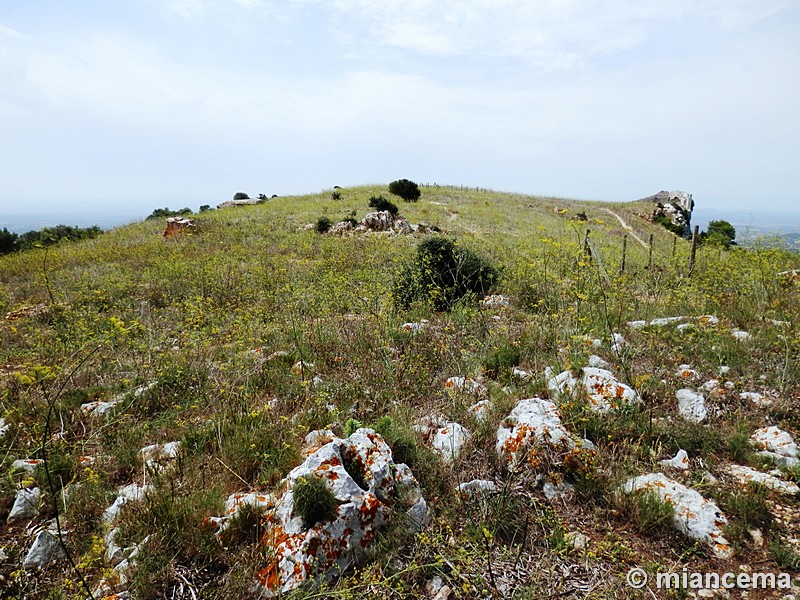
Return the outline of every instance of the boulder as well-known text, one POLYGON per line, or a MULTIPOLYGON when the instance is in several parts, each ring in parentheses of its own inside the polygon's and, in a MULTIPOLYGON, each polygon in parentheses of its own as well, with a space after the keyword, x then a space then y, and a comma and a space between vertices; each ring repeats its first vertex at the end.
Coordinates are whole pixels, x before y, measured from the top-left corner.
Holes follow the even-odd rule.
POLYGON ((269 564, 257 574, 257 581, 267 596, 286 593, 302 586, 311 587, 332 580, 361 558, 383 524, 389 511, 398 510, 405 511, 412 529, 419 530, 429 519, 427 505, 410 470, 405 464, 394 464, 391 450, 381 436, 371 429, 359 429, 347 439, 336 438, 306 458, 302 464, 291 471, 281 484, 282 493, 275 501, 275 507, 267 514, 264 544, 269 547, 272 558, 269 564), (299 479, 313 477, 322 481, 339 503, 333 516, 312 524, 306 524, 301 516, 295 513, 294 489, 299 479))
POLYGON ((732 475, 742 484, 756 483, 770 489, 786 495, 794 495, 800 493, 800 487, 793 482, 787 481, 774 475, 761 472, 746 466, 736 465, 729 465, 728 472, 732 475))
POLYGON ((688 455, 686 451, 681 449, 677 452, 676 456, 671 459, 658 461, 662 467, 683 470, 688 470, 690 466, 688 455))
POLYGON ((47 530, 40 530, 36 536, 32 545, 23 561, 23 568, 28 569, 41 569, 64 555, 63 550, 57 537, 47 530))
POLYGON ((395 215, 394 215, 388 211, 379 211, 377 212, 369 213, 362 219, 361 224, 369 230, 372 231, 386 231, 391 230, 395 222, 395 215))
POLYGON ((145 469, 159 472, 165 468, 168 464, 176 459, 180 451, 181 441, 174 441, 163 444, 157 444, 146 446, 140 450, 144 463, 145 469))
POLYGON ((723 536, 722 529, 728 522, 726 517, 715 503, 703 497, 700 493, 670 479, 661 473, 651 473, 632 478, 624 484, 623 491, 629 494, 641 489, 655 493, 664 502, 672 506, 674 510, 674 526, 686 536, 706 542, 711 548, 715 555, 721 558, 729 558, 733 553, 731 546, 723 536))
POLYGON ((798 447, 791 434, 782 430, 775 426, 770 426, 756 430, 752 435, 750 439, 752 444, 757 448, 762 450, 759 454, 772 459, 779 464, 788 467, 793 467, 800 464, 800 459, 798 456, 798 447))
POLYGON ((167 219, 167 224, 162 236, 166 239, 171 239, 181 235, 186 232, 196 227, 195 220, 179 217, 171 217, 167 219))
POLYGON ((7 424, 4 418, 0 417, 0 438, 3 438, 9 430, 10 428, 10 424, 7 424))
POLYGON ((459 457, 462 448, 468 439, 470 434, 468 430, 458 423, 454 422, 445 422, 443 426, 436 430, 433 435, 431 443, 434 448, 443 458, 445 462, 450 463, 454 461, 459 457))
POLYGON ((681 389, 676 391, 676 397, 678 401, 678 412, 684 419, 694 422, 701 422, 707 419, 707 410, 705 404, 705 399, 703 395, 692 390, 688 389, 681 389))
POLYGON ((456 390, 481 397, 487 394, 489 392, 484 385, 478 381, 470 377, 453 376, 448 378, 445 383, 445 388, 453 390, 456 390))
POLYGON ((627 385, 618 381, 611 372, 604 369, 586 366, 583 370, 583 384, 589 397, 590 407, 597 412, 605 412, 616 409, 625 404, 635 404, 641 401, 637 393, 627 385))
POLYGON ((661 191, 651 196, 641 199, 643 201, 649 201, 655 204, 651 216, 653 220, 666 221, 670 223, 680 235, 687 238, 691 236, 691 217, 694 205, 691 194, 680 191, 661 191))
POLYGON ((39 508, 41 500, 41 490, 37 487, 29 489, 22 489, 18 491, 14 502, 10 512, 7 518, 7 522, 10 523, 17 521, 34 518, 39 514, 39 508))
POLYGON ((482 497, 494 493, 498 491, 498 485, 493 481, 476 479, 471 481, 462 483, 457 486, 458 492, 464 496, 470 498, 482 497))
POLYGON ((21 471, 31 473, 33 473, 36 469, 43 461, 40 459, 19 459, 12 462, 11 469, 15 471, 21 471))
POLYGON ((554 450, 560 454, 575 449, 576 444, 563 424, 555 404, 547 400, 536 397, 520 401, 503 421, 497 431, 496 452, 513 470, 528 457, 528 451, 533 447, 540 446, 554 450))

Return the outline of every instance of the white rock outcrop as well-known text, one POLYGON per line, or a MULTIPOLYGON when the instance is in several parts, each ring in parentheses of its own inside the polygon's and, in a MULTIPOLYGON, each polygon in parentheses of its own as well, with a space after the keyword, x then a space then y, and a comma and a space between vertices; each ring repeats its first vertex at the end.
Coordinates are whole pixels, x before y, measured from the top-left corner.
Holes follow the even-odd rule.
POLYGON ((776 476, 758 471, 746 466, 738 465, 731 465, 728 469, 729 473, 735 477, 741 484, 756 483, 762 485, 770 489, 786 495, 794 495, 800 493, 800 487, 793 482, 787 481, 776 476))
POLYGON ((681 449, 677 452, 676 456, 671 459, 658 461, 662 467, 683 470, 688 470, 690 466, 688 455, 686 451, 681 449))
POLYGON ((563 452, 573 450, 576 444, 563 424, 555 404, 547 400, 537 397, 521 400, 503 421, 497 431, 496 452, 512 469, 517 467, 525 458, 529 449, 536 446, 544 446, 563 452))
POLYGON ((448 378, 445 383, 445 388, 451 390, 460 391, 482 397, 488 394, 488 389, 480 382, 470 377, 453 376, 448 378))
POLYGON ((41 569, 59 558, 63 556, 63 550, 56 536, 48 530, 41 530, 37 534, 31 547, 25 557, 22 564, 23 568, 28 569, 41 569))
POLYGON ((311 586, 331 580, 359 560, 364 550, 375 537, 390 510, 403 510, 407 516, 411 528, 417 530, 427 523, 429 516, 427 505, 409 468, 404 464, 394 464, 391 450, 381 436, 371 429, 359 429, 347 439, 337 438, 308 457, 302 464, 291 471, 281 484, 282 494, 276 499, 274 508, 268 512, 264 543, 270 547, 273 560, 256 576, 266 595, 286 593, 301 586, 311 586), (334 516, 309 526, 295 512, 293 488, 299 479, 312 476, 322 480, 338 501, 334 516))
POLYGON ((41 493, 40 488, 36 487, 29 489, 20 489, 17 493, 10 512, 7 518, 7 523, 34 518, 39 514, 39 508, 41 501, 41 493))
POLYGON ((701 422, 707 419, 707 411, 705 403, 705 399, 703 395, 692 390, 684 388, 676 391, 675 395, 678 401, 678 412, 684 419, 694 422, 701 422))
POLYGON ((485 496, 498 491, 498 485, 493 481, 476 479, 471 481, 462 483, 457 486, 457 491, 464 496, 470 498, 475 498, 485 496))
POLYGON ((457 460, 465 443, 469 438, 470 434, 468 430, 458 423, 454 422, 445 422, 442 427, 436 430, 433 435, 431 441, 433 447, 442 457, 445 462, 450 463, 457 460))
POLYGON ((778 428, 777 426, 770 426, 756 430, 752 435, 750 439, 754 446, 762 450, 759 454, 772 459, 777 463, 784 466, 793 467, 800 464, 800 457, 798 457, 798 447, 791 434, 778 428))
POLYGON ((732 556, 732 547, 723 536, 722 529, 728 522, 726 517, 715 503, 705 498, 698 492, 670 479, 661 473, 650 473, 630 479, 623 485, 623 491, 629 494, 641 489, 655 493, 664 502, 672 506, 674 510, 674 524, 677 529, 689 537, 703 541, 709 545, 716 556, 726 558, 732 556))
POLYGON ((641 399, 635 391, 627 385, 618 381, 610 371, 596 367, 584 367, 582 371, 583 377, 579 380, 573 376, 570 371, 564 371, 554 376, 549 366, 545 371, 548 388, 552 394, 556 396, 573 394, 580 386, 584 389, 587 395, 591 409, 597 412, 606 412, 616 409, 625 404, 639 403, 641 399))

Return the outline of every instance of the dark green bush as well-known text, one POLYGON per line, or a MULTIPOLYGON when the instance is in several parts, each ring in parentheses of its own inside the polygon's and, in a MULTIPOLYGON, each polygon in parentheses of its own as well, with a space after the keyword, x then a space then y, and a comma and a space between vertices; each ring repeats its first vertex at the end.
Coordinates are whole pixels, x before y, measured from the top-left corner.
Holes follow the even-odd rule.
POLYGON ((310 528, 319 522, 333 517, 339 502, 324 481, 312 475, 308 475, 297 480, 293 488, 294 513, 302 518, 305 527, 310 528))
POLYGON ((398 208, 395 204, 381 196, 372 196, 369 201, 369 206, 376 209, 378 211, 387 211, 394 215, 398 214, 398 208))
POLYGON ((151 220, 155 219, 172 217, 177 216, 181 216, 189 214, 193 214, 190 208, 186 207, 176 211, 171 210, 167 207, 164 208, 158 208, 154 210, 151 214, 146 217, 146 220, 151 220))
POLYGON ((482 362, 485 373, 489 376, 496 379, 510 377, 511 371, 514 367, 518 365, 520 360, 520 351, 517 346, 510 344, 504 344, 500 346, 493 348, 485 357, 482 362))
POLYGON ((401 179, 391 182, 389 185, 389 192, 399 196, 408 202, 417 202, 421 195, 418 185, 414 182, 407 179, 401 179))
POLYGON ((341 195, 340 191, 336 190, 334 190, 331 194, 331 199, 334 200, 339 200, 341 199, 341 195))
POLYGON ((330 229, 333 223, 329 218, 325 216, 320 216, 315 225, 315 229, 319 234, 326 233, 330 229))
POLYGON ((476 298, 487 294, 496 284, 499 278, 499 271, 485 259, 471 250, 460 245, 455 241, 441 237, 431 237, 419 243, 414 261, 401 272, 394 285, 392 294, 395 304, 402 308, 407 308, 415 301, 420 301, 430 304, 437 311, 450 310, 458 301, 469 297, 476 298))
POLYGON ((250 199, 249 195, 247 193, 243 192, 236 192, 233 197, 233 200, 246 200, 250 199))

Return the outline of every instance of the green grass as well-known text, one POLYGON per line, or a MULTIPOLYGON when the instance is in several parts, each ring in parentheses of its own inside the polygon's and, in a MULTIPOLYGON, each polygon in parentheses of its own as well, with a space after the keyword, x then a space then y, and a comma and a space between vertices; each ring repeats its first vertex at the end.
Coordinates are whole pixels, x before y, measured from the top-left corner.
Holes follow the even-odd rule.
MULTIPOLYGON (((360 595, 424 595, 424 576, 439 575, 464 598, 481 592, 507 566, 560 560, 564 531, 585 530, 593 540, 625 539, 625 560, 670 562, 683 546, 655 533, 669 520, 659 506, 643 501, 622 511, 615 494, 625 477, 652 470, 681 447, 716 474, 729 462, 754 463, 748 435, 767 421, 799 433, 800 290, 780 285, 774 274, 800 265, 798 255, 774 249, 699 249, 696 270, 687 278, 688 243, 645 219, 648 205, 599 203, 443 187, 423 187, 420 202, 397 204, 403 218, 439 227, 443 235, 476 252, 501 273, 495 289, 511 298, 510 308, 486 309, 469 300, 440 313, 420 301, 401 309, 392 302, 392 289, 425 237, 380 234, 329 236, 304 228, 320 219, 370 213, 369 199, 386 193, 386 185, 347 188, 334 200, 330 190, 198 215, 195 233, 164 241, 159 219, 134 223, 93 239, 0 257, 0 316, 26 306, 45 305, 29 317, 0 322, 0 414, 10 426, 1 454, 0 509, 7 511, 25 474, 8 472, 13 459, 48 457, 56 491, 69 483, 80 484, 73 501, 60 509, 76 560, 94 585, 109 566, 91 550, 103 532, 99 517, 119 486, 143 479, 142 446, 180 440, 184 449, 171 474, 156 481, 161 499, 132 504, 125 513, 125 536, 133 544, 156 532, 143 549, 142 565, 130 585, 138 597, 170 594, 186 575, 209 597, 246 596, 250 575, 265 560, 254 541, 262 522, 257 514, 243 515, 227 541, 232 551, 223 555, 201 525, 202 517, 218 513, 227 494, 249 488, 271 491, 302 458, 302 440, 311 429, 328 427, 347 435, 361 425, 377 428, 398 460, 410 465, 436 517, 421 538, 388 527, 375 558, 324 593, 347 598, 348 581, 360 595), (641 393, 644 404, 603 416, 590 411, 584 397, 560 402, 563 421, 576 436, 590 438, 598 450, 567 467, 579 500, 547 503, 532 478, 511 478, 496 457, 493 435, 518 398, 549 395, 541 378, 546 365, 579 370, 593 353, 604 356, 614 373, 641 393), (771 390, 779 399, 766 411, 731 394, 708 400, 713 412, 705 424, 689 424, 677 417, 675 368, 688 362, 708 380, 726 364, 737 390, 771 390), (459 421, 474 432, 465 457, 447 466, 411 426, 429 413, 459 421), (483 377, 495 405, 485 423, 475 422, 468 409, 474 398, 445 391, 444 380, 453 375, 483 377), (714 314, 723 321, 719 327, 627 329, 627 320, 714 314), (452 488, 472 478, 493 479, 505 487, 501 495, 464 507, 452 488), (93 419, 79 413, 82 402, 124 398, 107 417, 93 419), (615 212, 645 241, 653 234, 653 265, 648 268, 649 254, 608 210, 615 212), (314 363, 320 385, 289 371, 299 359, 314 363), (621 353, 610 352, 608 340, 613 332, 623 332, 629 344, 621 353), (535 375, 531 383, 514 382, 508 374, 517 365, 535 375), (402 322, 429 320, 421 334, 400 331, 402 322), (742 344, 729 334, 733 326, 751 332, 753 338, 742 344), (586 337, 606 340, 599 350, 586 343, 586 337), (97 458, 91 469, 78 462, 83 455, 97 458), (628 234, 624 272, 622 268, 623 235, 628 234), (790 328, 773 325, 771 319, 792 321, 790 328), (584 252, 587 228, 593 254, 584 252), (137 398, 134 389, 155 384, 137 398)), ((771 545, 787 533, 769 517, 771 493, 745 494, 723 479, 715 493, 741 534, 743 552, 746 528, 763 527, 771 545)), ((58 567, 45 573, 16 574, 8 584, 29 598, 76 597, 75 573, 58 567)), ((626 573, 620 552, 589 553, 601 573, 626 573)), ((11 528, 0 536, 0 546, 19 557, 26 540, 11 528)), ((551 584, 535 577, 519 588, 535 595, 551 584)), ((46 518, 64 504, 45 488, 46 518)), ((675 476, 687 483, 701 480, 701 468, 675 476)), ((774 560, 789 565, 792 555, 775 551, 774 560)))

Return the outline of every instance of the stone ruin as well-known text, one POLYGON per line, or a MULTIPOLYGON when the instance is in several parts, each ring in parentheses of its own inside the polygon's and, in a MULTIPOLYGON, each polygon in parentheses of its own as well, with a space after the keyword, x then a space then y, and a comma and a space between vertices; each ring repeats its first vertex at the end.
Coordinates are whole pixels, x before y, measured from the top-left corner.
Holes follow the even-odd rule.
POLYGON ((654 221, 662 221, 666 218, 670 224, 681 230, 680 236, 687 238, 691 236, 691 217, 694 206, 694 202, 691 194, 681 191, 661 191, 656 194, 645 198, 640 199, 640 201, 650 201, 655 205, 650 217, 654 221))

